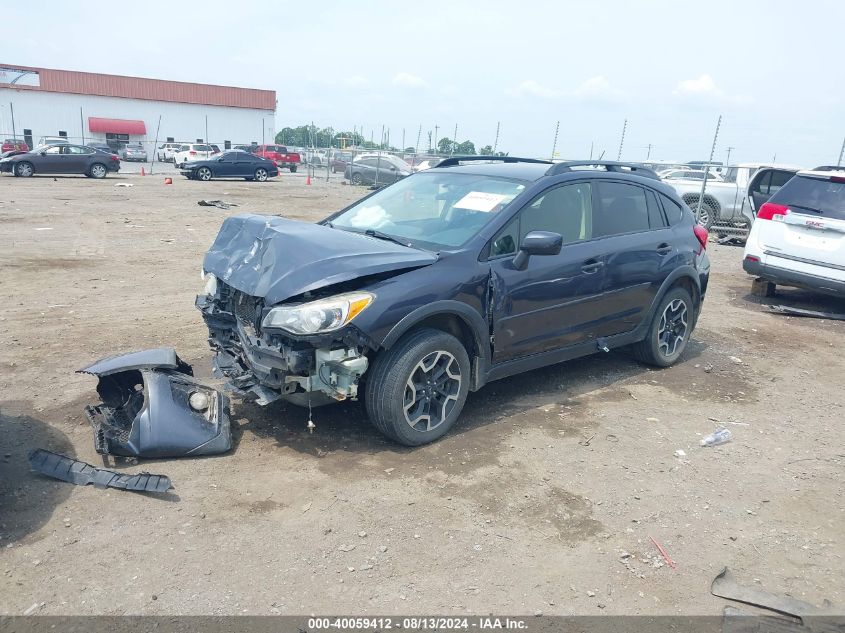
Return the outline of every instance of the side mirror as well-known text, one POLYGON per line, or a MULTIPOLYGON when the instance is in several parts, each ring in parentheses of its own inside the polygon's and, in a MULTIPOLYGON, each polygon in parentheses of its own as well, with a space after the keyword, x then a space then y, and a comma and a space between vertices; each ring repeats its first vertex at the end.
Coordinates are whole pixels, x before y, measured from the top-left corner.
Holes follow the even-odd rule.
POLYGON ((217 162, 222 162, 225 160, 222 157, 220 158, 219 159, 218 157, 217 162))
POLYGON ((531 255, 555 255, 559 254, 562 246, 562 236, 556 233, 544 231, 530 231, 523 239, 519 251, 514 258, 513 263, 515 267, 520 270, 524 269, 531 255))
POLYGON ((42 156, 46 156, 46 151, 41 151, 40 154, 42 156))

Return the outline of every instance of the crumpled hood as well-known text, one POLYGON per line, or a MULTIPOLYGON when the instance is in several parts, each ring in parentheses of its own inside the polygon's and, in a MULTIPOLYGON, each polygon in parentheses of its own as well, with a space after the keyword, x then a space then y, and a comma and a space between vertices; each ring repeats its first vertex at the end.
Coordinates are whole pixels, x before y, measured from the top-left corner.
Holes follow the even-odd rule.
POLYGON ((231 286, 249 295, 262 297, 271 305, 308 291, 369 275, 430 265, 438 259, 436 254, 399 245, 388 241, 325 226, 272 216, 245 214, 226 218, 204 261, 204 269, 231 286))

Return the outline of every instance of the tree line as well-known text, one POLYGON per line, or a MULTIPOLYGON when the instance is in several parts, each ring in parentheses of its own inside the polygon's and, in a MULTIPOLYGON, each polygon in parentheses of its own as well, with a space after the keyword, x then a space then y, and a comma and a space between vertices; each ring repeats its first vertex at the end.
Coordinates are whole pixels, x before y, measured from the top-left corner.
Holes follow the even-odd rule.
MULTIPOLYGON (((371 150, 381 150, 395 152, 415 153, 417 148, 409 146, 402 149, 391 145, 388 138, 379 143, 372 140, 368 140, 360 133, 356 131, 343 131, 328 127, 320 128, 315 125, 301 125, 296 127, 284 127, 275 135, 275 143, 282 145, 288 145, 297 147, 342 148, 353 147, 371 150)), ((433 141, 429 132, 427 150, 420 148, 422 152, 443 155, 489 155, 506 156, 506 152, 493 152, 492 146, 486 145, 477 151, 475 144, 471 141, 456 142, 449 138, 443 138, 436 140, 436 148, 432 147, 433 141)))

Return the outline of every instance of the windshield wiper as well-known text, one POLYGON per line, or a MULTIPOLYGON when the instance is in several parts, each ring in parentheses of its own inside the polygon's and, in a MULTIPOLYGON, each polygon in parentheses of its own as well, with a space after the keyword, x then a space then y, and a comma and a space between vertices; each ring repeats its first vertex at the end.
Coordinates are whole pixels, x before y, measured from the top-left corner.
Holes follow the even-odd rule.
POLYGON ((392 242, 402 246, 411 247, 411 241, 404 242, 399 239, 388 234, 374 229, 366 229, 363 233, 368 236, 392 242))
POLYGON ((789 204, 786 206, 791 207, 795 207, 813 212, 818 214, 822 214, 824 212, 820 209, 816 208, 798 204, 789 204))

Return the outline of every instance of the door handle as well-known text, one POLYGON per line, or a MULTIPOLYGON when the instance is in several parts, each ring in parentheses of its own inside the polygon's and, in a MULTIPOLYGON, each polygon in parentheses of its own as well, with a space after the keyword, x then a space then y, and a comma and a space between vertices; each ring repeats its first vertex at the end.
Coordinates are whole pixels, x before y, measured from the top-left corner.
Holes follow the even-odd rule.
POLYGON ((656 249, 657 253, 661 255, 665 255, 669 253, 673 250, 672 246, 666 243, 661 243, 656 249))
POLYGON ((587 260, 582 266, 581 271, 587 274, 592 274, 597 272, 604 266, 604 262, 600 261, 592 260, 587 260))

